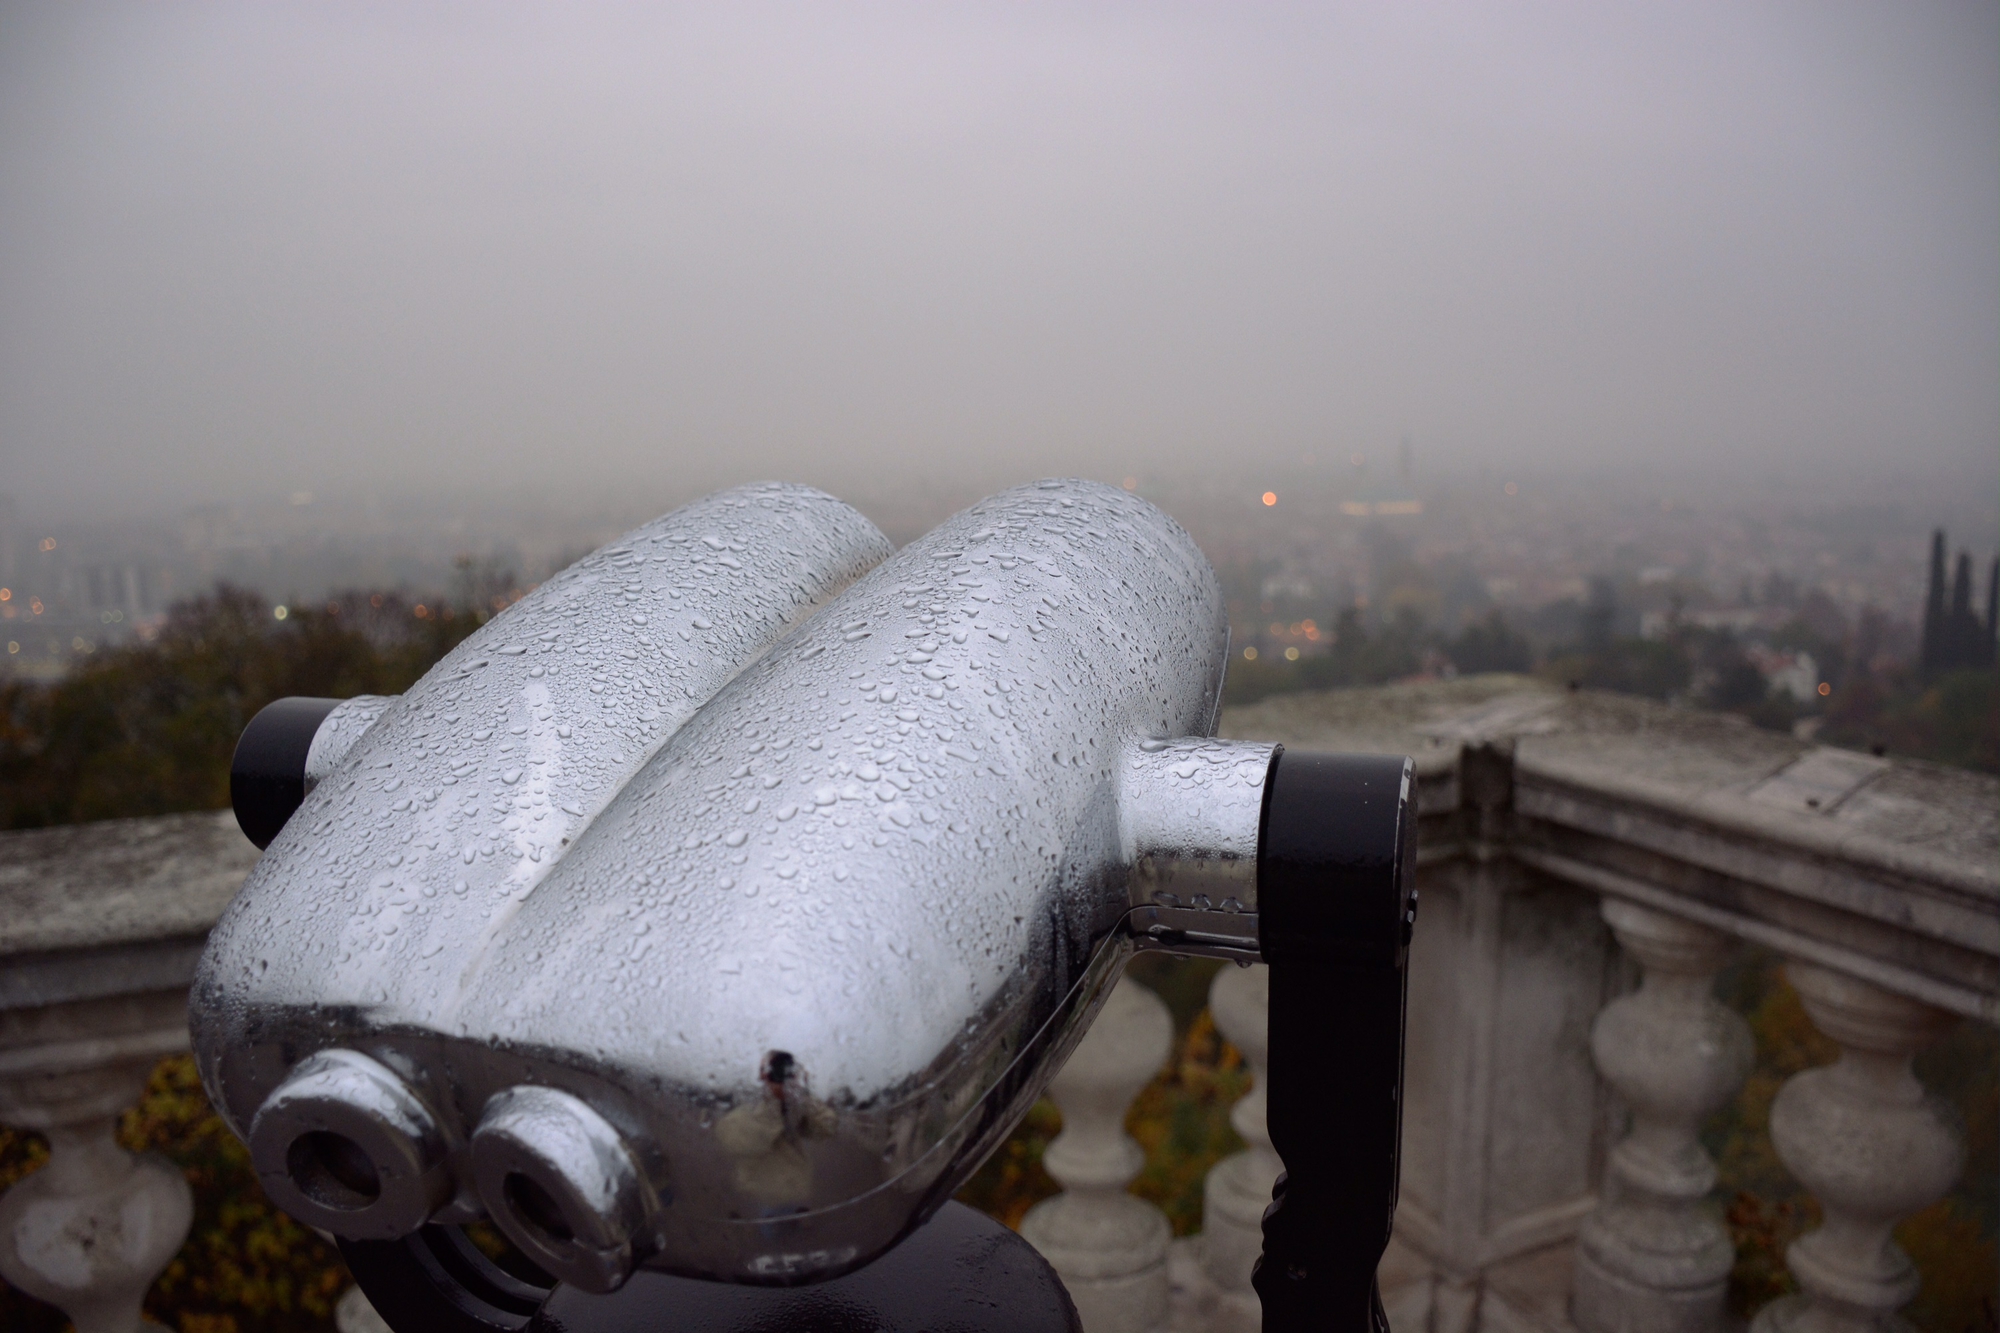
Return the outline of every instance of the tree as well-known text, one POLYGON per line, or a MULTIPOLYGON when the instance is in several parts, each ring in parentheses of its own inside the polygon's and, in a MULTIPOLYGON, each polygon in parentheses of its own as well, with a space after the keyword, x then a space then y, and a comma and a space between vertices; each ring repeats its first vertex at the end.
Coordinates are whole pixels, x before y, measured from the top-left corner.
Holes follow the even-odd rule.
POLYGON ((227 807, 229 760, 244 724, 269 701, 289 694, 342 698, 363 693, 400 694, 485 617, 390 594, 349 594, 317 607, 290 608, 281 622, 263 596, 223 584, 208 594, 174 606, 153 643, 135 643, 90 659, 50 686, 18 681, 0 686, 0 828, 24 828, 97 819, 227 807))

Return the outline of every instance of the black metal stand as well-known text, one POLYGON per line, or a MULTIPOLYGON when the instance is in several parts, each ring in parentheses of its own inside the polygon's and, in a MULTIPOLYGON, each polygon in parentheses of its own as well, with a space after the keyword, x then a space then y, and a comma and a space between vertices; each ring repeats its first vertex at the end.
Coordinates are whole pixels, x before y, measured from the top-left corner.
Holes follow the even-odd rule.
POLYGON ((520 1333, 557 1287, 554 1279, 524 1264, 519 1272, 506 1271, 478 1249, 459 1227, 428 1225, 411 1235, 392 1241, 338 1239, 342 1256, 358 1285, 385 1322, 400 1333, 433 1330, 437 1333, 520 1333))
POLYGON ((1407 952, 1416 910, 1414 777, 1407 758, 1285 752, 1272 768, 1258 870, 1260 935, 1270 974, 1267 1122, 1274 1147, 1285 1165, 1264 1218, 1265 1249, 1253 1275, 1267 1333, 1388 1333, 1375 1277, 1393 1223, 1399 1165, 1407 952))
POLYGON ((964 1205, 951 1201, 931 1220, 874 1262, 844 1277, 803 1287, 756 1287, 695 1280, 641 1271, 612 1295, 591 1295, 547 1281, 544 1286, 500 1270, 455 1228, 431 1227, 398 1242, 341 1242, 341 1250, 362 1289, 392 1328, 408 1333, 672 1333, 773 1333, 777 1330, 811 1330, 815 1333, 1081 1333, 1076 1312, 1056 1273, 1029 1244, 1000 1223, 964 1205))

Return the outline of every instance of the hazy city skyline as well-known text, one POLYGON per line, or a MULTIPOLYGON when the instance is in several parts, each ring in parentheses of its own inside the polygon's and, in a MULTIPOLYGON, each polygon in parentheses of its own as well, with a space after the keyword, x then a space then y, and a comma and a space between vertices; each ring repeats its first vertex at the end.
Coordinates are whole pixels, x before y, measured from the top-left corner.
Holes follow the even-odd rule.
POLYGON ((754 476, 791 476, 847 492, 994 483, 1042 474, 1282 469, 1413 438, 1436 470, 1634 466, 1668 475, 1861 471, 1883 479, 2000 478, 2000 75, 1994 6, 1085 7, 923 8, 3 5, 0 28, 0 486, 32 512, 97 517, 314 490, 683 494, 754 476))

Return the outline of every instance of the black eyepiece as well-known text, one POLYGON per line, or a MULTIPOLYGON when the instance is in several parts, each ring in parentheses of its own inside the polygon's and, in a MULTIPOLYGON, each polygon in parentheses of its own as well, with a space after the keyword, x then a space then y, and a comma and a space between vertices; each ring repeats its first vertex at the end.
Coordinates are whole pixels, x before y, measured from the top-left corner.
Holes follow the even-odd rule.
POLYGON ((241 830, 260 849, 267 848, 306 796, 305 777, 308 757, 316 731, 341 700, 309 697, 288 697, 274 701, 259 712, 244 729, 233 755, 230 778, 231 802, 241 830))

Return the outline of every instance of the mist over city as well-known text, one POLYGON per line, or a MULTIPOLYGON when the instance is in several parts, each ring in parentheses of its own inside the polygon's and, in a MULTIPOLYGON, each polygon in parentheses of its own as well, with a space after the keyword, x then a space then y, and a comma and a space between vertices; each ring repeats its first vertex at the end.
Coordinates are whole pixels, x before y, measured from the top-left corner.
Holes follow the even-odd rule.
POLYGON ((47 674, 223 579, 280 604, 366 586, 439 597, 469 565, 526 585, 627 527, 719 486, 768 476, 817 483, 861 505, 900 542, 989 491, 1041 475, 1086 475, 1139 490, 1182 519, 1230 579, 1238 637, 1409 608, 1447 637, 1496 607, 1526 626, 1541 608, 1624 582, 1627 621, 1667 605, 1751 611, 1766 588, 1915 622, 1933 527, 1983 569, 1999 535, 2000 188, 1991 7, 1097 8, 791 10, 760 7, 75 7, 9 4, 0 27, 0 574, 10 587, 10 667, 47 674))
POLYGON ((679 497, 752 476, 786 476, 853 493, 979 489, 1042 474, 1231 476, 1387 451, 1409 434, 1433 478, 1492 468, 1818 484, 1851 471, 1880 486, 1984 484, 1996 473, 2000 183, 1993 155, 1995 14, 1989 6, 1019 8, 9 5, 0 10, 0 483, 27 512, 64 521, 313 494, 400 496, 679 497))

